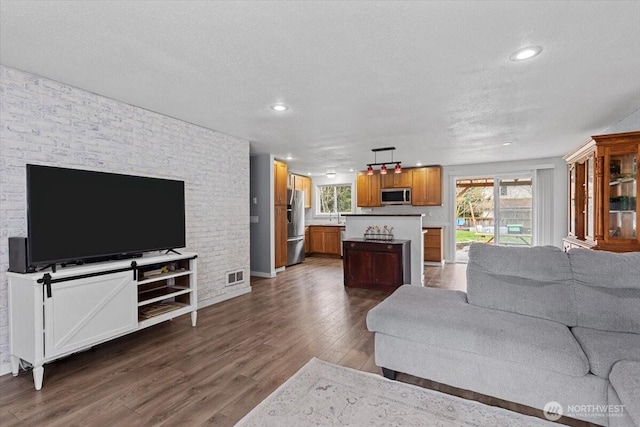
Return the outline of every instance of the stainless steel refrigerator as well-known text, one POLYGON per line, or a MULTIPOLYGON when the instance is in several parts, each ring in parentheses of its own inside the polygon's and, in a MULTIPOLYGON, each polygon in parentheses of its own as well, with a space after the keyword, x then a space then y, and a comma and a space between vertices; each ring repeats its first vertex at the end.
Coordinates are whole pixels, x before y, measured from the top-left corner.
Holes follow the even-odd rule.
POLYGON ((288 190, 287 221, 287 229, 288 233, 287 240, 287 266, 293 265, 301 262, 305 260, 304 241, 304 192, 299 190, 288 190))

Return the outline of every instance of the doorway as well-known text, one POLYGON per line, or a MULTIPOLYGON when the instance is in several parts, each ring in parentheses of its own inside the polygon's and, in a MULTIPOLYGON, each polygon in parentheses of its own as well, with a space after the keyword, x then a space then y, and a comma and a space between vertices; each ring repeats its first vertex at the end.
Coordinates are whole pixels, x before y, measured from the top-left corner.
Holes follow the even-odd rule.
POLYGON ((456 262, 468 263, 468 248, 474 242, 513 246, 531 246, 533 242, 533 181, 531 176, 522 175, 520 176, 498 176, 474 178, 464 178, 456 179, 455 227, 456 243, 456 262))

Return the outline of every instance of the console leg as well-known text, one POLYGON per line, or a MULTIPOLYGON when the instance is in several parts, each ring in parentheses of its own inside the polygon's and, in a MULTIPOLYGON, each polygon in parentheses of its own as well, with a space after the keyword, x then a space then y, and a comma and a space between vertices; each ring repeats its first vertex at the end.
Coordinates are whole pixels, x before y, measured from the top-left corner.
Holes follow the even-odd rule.
POLYGON ((197 313, 196 311, 192 311, 191 314, 191 319, 192 327, 194 327, 196 326, 197 318, 197 313))
POLYGON ((39 391, 42 387, 44 370, 43 366, 34 366, 33 369, 33 374, 35 389, 39 391))
POLYGON ((394 380, 396 379, 397 371, 392 370, 382 367, 382 372, 384 377, 389 379, 394 380))
POLYGON ((11 370, 12 374, 14 377, 18 375, 19 371, 20 362, 20 358, 16 356, 12 355, 10 357, 11 370))

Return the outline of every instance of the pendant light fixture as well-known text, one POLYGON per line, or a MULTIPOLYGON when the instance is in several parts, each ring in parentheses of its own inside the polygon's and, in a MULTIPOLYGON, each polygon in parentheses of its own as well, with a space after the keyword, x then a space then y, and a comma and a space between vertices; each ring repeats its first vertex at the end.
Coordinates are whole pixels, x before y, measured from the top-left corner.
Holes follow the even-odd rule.
POLYGON ((371 150, 374 152, 374 162, 367 165, 367 175, 373 175, 374 171, 373 166, 380 166, 380 174, 384 175, 388 173, 387 166, 388 164, 391 165, 395 164, 394 173, 402 173, 401 161, 393 161, 393 151, 395 151, 395 147, 385 147, 383 148, 376 148, 371 150), (382 151, 391 151, 391 162, 377 162, 377 153, 382 151))

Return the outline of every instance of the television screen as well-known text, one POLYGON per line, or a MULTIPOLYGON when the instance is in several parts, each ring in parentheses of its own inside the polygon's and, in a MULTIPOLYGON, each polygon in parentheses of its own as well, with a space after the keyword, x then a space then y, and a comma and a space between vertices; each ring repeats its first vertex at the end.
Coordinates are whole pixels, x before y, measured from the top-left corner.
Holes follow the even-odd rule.
POLYGON ((185 211, 184 182, 180 181, 37 165, 27 165, 27 191, 29 263, 35 265, 84 260, 101 257, 127 255, 149 251, 185 247, 185 211))

